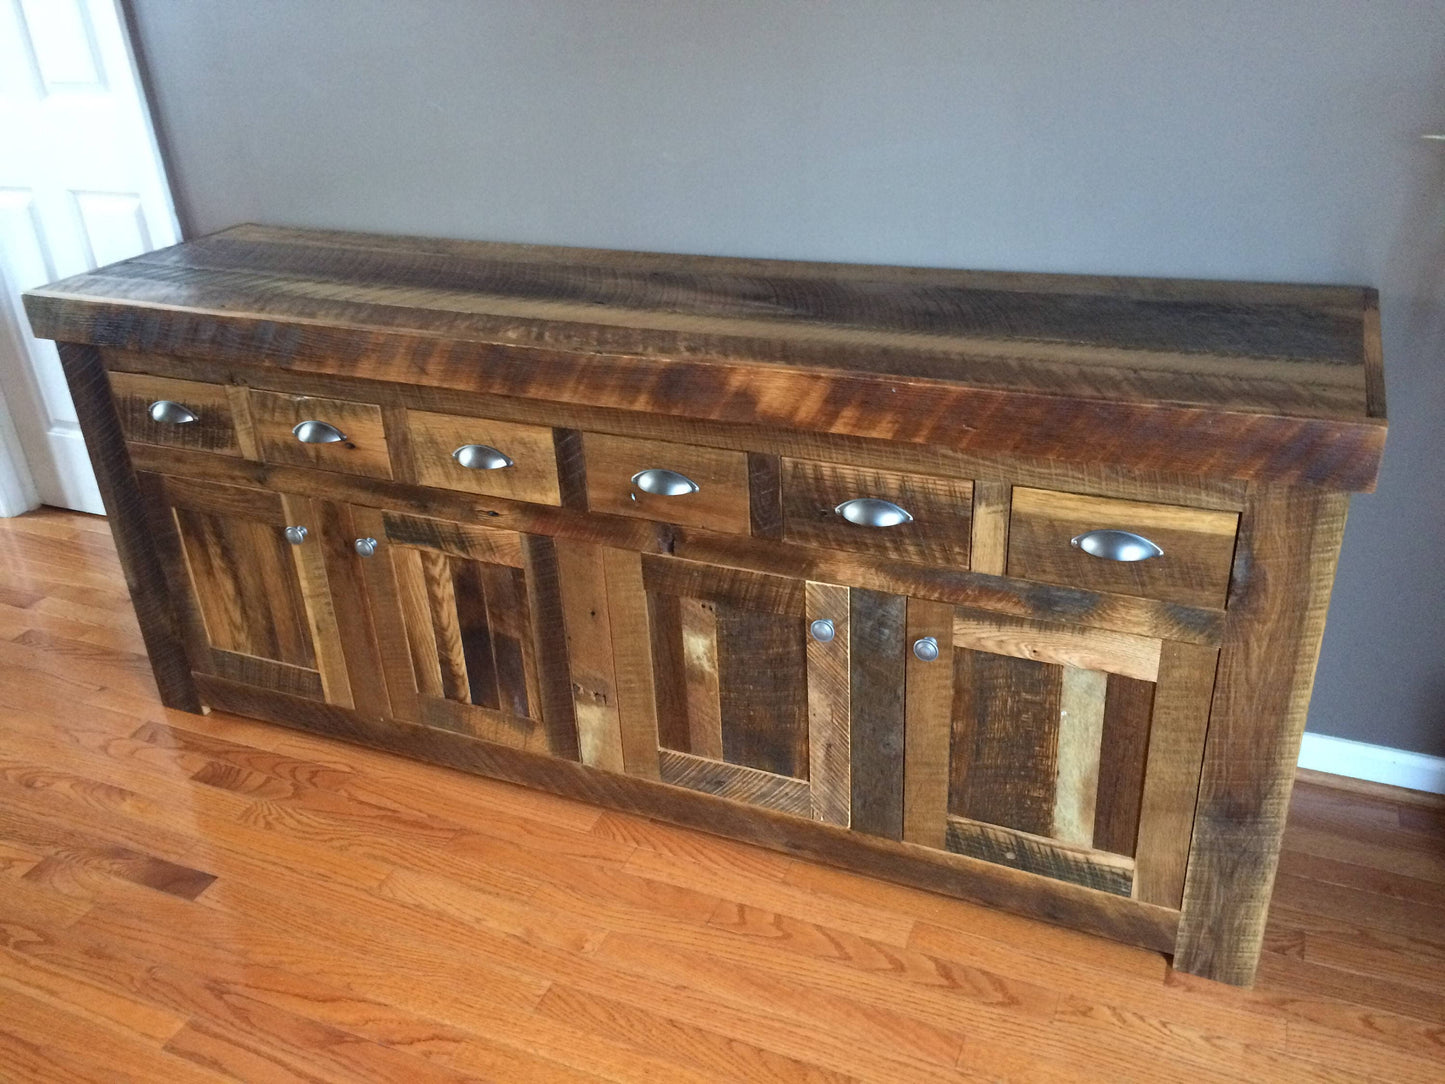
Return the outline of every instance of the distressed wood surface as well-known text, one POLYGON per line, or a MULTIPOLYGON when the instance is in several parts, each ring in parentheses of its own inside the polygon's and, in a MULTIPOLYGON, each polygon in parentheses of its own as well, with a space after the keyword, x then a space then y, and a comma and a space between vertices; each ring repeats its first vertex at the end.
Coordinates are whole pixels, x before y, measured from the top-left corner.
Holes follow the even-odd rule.
POLYGON ((847 586, 810 582, 806 586, 806 623, 827 619, 833 626, 833 640, 824 642, 809 634, 806 647, 809 777, 811 814, 816 820, 847 827, 851 817, 851 746, 852 736, 850 688, 851 612, 850 590, 847 586))
POLYGON ((127 440, 167 446, 186 447, 223 454, 244 455, 237 431, 230 390, 224 385, 122 372, 111 372, 110 384, 121 426, 127 440), (151 404, 162 400, 175 402, 191 411, 196 420, 181 424, 157 422, 150 415, 151 404))
POLYGON ((1149 597, 1189 605, 1223 608, 1228 590, 1238 517, 1228 512, 1048 492, 1024 487, 1014 487, 1008 545, 1008 574, 1022 578, 1149 597), (1122 530, 1146 537, 1164 550, 1161 556, 1126 563, 1098 558, 1071 544, 1073 538, 1098 529, 1122 530))
POLYGON ((856 588, 850 591, 849 633, 850 637, 851 825, 855 831, 894 840, 903 838, 905 744, 904 731, 906 600, 902 597, 856 588))
POLYGON ((610 548, 602 550, 602 558, 615 678, 623 768, 630 774, 656 779, 659 768, 659 733, 647 598, 643 580, 640 555, 610 548))
POLYGON ((603 553, 601 547, 558 540, 555 550, 579 753, 582 763, 616 772, 624 771, 624 752, 603 553))
POLYGON ((1233 984, 1248 985, 1255 975, 1289 798, 1345 522, 1347 499, 1340 495, 1259 490, 1246 505, 1228 634, 1219 658, 1185 887, 1176 967, 1233 984))
POLYGON ((789 776, 734 763, 724 762, 665 749, 660 752, 660 778, 664 782, 705 793, 804 817, 809 816, 811 811, 810 788, 806 782, 789 776))
POLYGON ((973 513, 970 566, 974 571, 994 575, 1005 575, 1007 567, 1008 528, 1012 487, 1006 482, 987 480, 975 480, 973 487, 973 513))
POLYGON ((1119 674, 1109 674, 1107 680, 1097 798, 1093 828, 1093 846, 1097 849, 1130 856, 1135 854, 1147 762, 1147 755, 1156 685, 1119 674))
POLYGON ((954 645, 1017 658, 1122 674, 1145 681, 1153 681, 1157 675, 1161 645, 1160 640, 1131 633, 1089 629, 1052 622, 1025 621, 961 607, 955 612, 953 636, 954 645))
POLYGON ((800 545, 853 550, 911 562, 961 568, 968 568, 973 485, 969 481, 786 458, 782 460, 783 538, 800 545), (859 498, 883 499, 897 505, 914 517, 911 521, 882 529, 850 523, 835 511, 843 502, 859 498))
POLYGON ((1100 781, 1100 763, 1109 676, 1104 672, 1065 666, 1062 673, 1059 699, 1060 715, 1057 750, 1057 774, 1051 836, 1063 843, 1090 849, 1094 843, 1096 806, 1100 781))
POLYGON ((37 335, 61 340, 216 357, 243 351, 292 369, 411 380, 421 366, 433 383, 465 390, 623 407, 1072 460, 1101 459, 1130 465, 1353 488, 1372 487, 1385 434, 1377 395, 1369 290, 1048 276, 785 263, 476 244, 437 252, 431 242, 300 232, 247 225, 29 292, 25 303, 37 335))
POLYGON ((749 470, 747 454, 728 450, 619 437, 606 434, 585 434, 583 438, 588 504, 593 511, 646 518, 713 530, 746 534, 750 527, 749 470), (653 495, 633 486, 631 480, 637 473, 653 469, 666 469, 683 474, 697 485, 697 491, 678 495, 653 495))
POLYGON ((952 730, 951 716, 954 692, 953 630, 954 610, 950 605, 910 598, 907 602, 907 653, 905 657, 905 748, 903 840, 942 849, 945 843, 952 730), (939 656, 929 662, 918 658, 911 646, 929 635, 938 641, 939 656))
MULTIPOLYGON (((321 736, 231 716, 169 714, 157 704, 106 520, 45 509, 0 523, 6 602, 0 614, 7 669, 4 786, 0 788, 0 923, 14 933, 0 957, 5 995, 0 1075, 13 1080, 213 1081, 219 1071, 241 1078, 449 1080, 467 1076, 515 1081, 880 1081, 1129 1079, 1437 1082, 1441 1074, 1441 810, 1413 792, 1297 784, 1256 990, 1244 994, 1168 970, 1163 956, 983 906, 733 843, 713 835, 434 767, 321 736), (81 637, 95 648, 81 677, 74 653, 81 637)), ((1090 891, 1063 884, 1052 921, 1065 923, 1090 891)), ((1003 869, 1003 881, 979 877, 979 893, 1027 883, 1031 875, 1003 869)), ((690 794, 711 821, 726 802, 690 794)))
POLYGON ((550 428, 430 412, 407 410, 404 423, 417 483, 551 505, 561 504, 555 437, 550 428), (513 461, 511 466, 495 469, 464 468, 452 455, 463 445, 483 445, 495 448, 513 461))
POLYGON ((946 841, 949 851, 1125 897, 1130 896, 1133 880, 1133 862, 1115 855, 1061 846, 1057 840, 1038 836, 1030 833, 950 815, 946 820, 946 841))
POLYGON ((393 477, 382 410, 374 404, 306 395, 289 395, 253 390, 249 394, 250 409, 260 458, 267 463, 317 467, 325 470, 385 479, 393 477), (346 439, 329 443, 313 444, 301 442, 293 432, 295 426, 309 420, 325 422, 339 430, 346 439))

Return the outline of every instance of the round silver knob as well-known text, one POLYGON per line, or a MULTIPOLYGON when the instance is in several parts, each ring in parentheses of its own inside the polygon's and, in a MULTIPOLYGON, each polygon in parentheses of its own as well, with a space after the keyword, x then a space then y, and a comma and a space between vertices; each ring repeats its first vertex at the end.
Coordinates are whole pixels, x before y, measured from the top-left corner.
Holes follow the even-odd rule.
POLYGON ((938 640, 932 636, 925 636, 914 641, 912 648, 914 654, 920 661, 929 662, 936 660, 939 656, 940 652, 938 640))
POLYGON ((299 545, 304 542, 308 534, 308 529, 303 525, 286 526, 284 533, 287 541, 294 545, 299 545))
POLYGON ((810 625, 810 633, 813 639, 821 643, 831 642, 835 637, 834 623, 831 619, 821 618, 812 621, 810 625))
POLYGON ((368 537, 355 539, 354 546, 355 552, 360 556, 369 558, 375 554, 377 547, 377 540, 373 538, 368 537))

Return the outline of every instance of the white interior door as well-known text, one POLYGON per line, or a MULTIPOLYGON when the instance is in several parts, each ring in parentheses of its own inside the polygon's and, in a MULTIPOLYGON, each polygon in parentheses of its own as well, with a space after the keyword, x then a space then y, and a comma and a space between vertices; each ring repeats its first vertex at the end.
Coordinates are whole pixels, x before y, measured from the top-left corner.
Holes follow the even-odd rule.
POLYGON ((23 290, 175 242, 180 238, 173 205, 117 0, 0 0, 0 292, 0 515, 13 515, 38 502, 99 513, 103 510, 54 345, 33 339, 19 299, 23 290))

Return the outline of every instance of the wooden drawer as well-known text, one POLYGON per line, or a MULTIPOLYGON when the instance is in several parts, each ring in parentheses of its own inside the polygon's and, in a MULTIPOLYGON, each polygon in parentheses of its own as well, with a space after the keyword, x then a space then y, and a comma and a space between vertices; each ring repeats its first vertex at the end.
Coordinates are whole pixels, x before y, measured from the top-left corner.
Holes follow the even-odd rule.
POLYGON ((476 418, 409 410, 406 424, 417 480, 421 484, 549 505, 561 504, 554 434, 552 428, 476 418), (496 450, 511 460, 511 465, 490 469, 464 466, 453 454, 465 446, 481 446, 496 450))
POLYGON ((245 389, 217 384, 123 372, 110 372, 109 377, 122 429, 128 440, 147 444, 185 448, 236 456, 255 455, 245 398, 245 389), (152 406, 162 402, 174 403, 194 417, 193 422, 157 421, 151 415, 152 406))
POLYGON ((973 489, 971 481, 788 458, 782 458, 782 503, 785 540, 798 544, 856 551, 889 558, 948 567, 967 568, 969 563, 973 489), (838 510, 845 502, 860 499, 887 500, 912 516, 911 521, 885 526, 866 526, 847 520, 838 510))
POLYGON ((260 458, 269 463, 304 466, 364 476, 389 479, 393 477, 381 409, 373 404, 262 391, 252 389, 249 400, 260 458), (303 443, 293 432, 294 427, 305 421, 319 421, 335 427, 346 439, 332 443, 303 443))
POLYGON ((584 437, 588 505, 590 510, 638 517, 725 532, 748 534, 750 522, 747 455, 743 452, 590 433, 584 437), (656 495, 638 490, 631 481, 640 472, 659 469, 677 472, 696 484, 696 491, 674 495, 656 495))
POLYGON ((1103 498, 1016 487, 1012 491, 1007 568, 1008 576, 1214 608, 1225 607, 1238 523, 1237 513, 1103 498), (1090 531, 1125 531, 1142 536, 1163 550, 1161 555, 1138 561, 1116 561, 1091 555, 1071 541, 1090 531))

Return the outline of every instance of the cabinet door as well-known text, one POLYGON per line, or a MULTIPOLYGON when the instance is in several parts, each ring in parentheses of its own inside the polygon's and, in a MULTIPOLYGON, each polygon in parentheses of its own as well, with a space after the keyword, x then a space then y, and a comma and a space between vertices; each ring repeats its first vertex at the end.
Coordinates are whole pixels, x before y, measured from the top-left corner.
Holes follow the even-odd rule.
POLYGON ((375 547, 362 564, 394 719, 458 732, 530 751, 576 759, 576 738, 562 632, 554 544, 548 538, 389 511, 354 507, 350 512, 359 536, 375 547))
POLYGON ((140 482, 171 591, 179 603, 191 664, 194 671, 266 689, 349 707, 354 702, 342 653, 324 554, 325 533, 319 508, 311 500, 256 489, 143 473, 140 482))
MULTIPOLYGON (((604 551, 603 556, 626 770, 677 785, 836 824, 849 823, 849 589, 838 586, 660 556, 604 551)), ((580 598, 567 616, 586 608, 580 598)))
POLYGON ((1106 630, 1023 620, 915 599, 908 604, 904 839, 1170 907, 1179 907, 1217 650, 1106 630))

